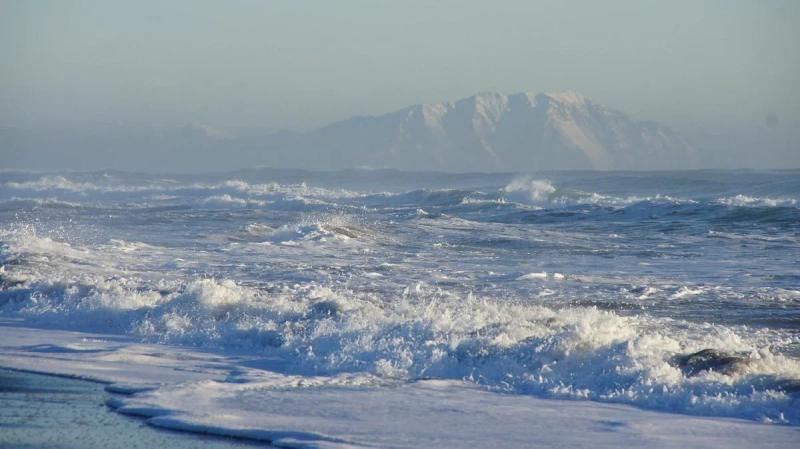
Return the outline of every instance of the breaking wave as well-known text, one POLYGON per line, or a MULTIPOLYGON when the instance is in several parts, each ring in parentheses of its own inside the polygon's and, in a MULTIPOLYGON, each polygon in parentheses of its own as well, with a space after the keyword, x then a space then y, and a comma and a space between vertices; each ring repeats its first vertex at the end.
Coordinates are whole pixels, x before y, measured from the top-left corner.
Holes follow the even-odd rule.
POLYGON ((739 194, 734 196, 719 198, 716 202, 727 206, 750 207, 797 207, 799 203, 797 199, 791 198, 779 198, 757 197, 747 195, 739 194))
POLYGON ((433 377, 468 380, 499 391, 622 402, 666 410, 800 424, 800 389, 797 252, 800 221, 797 174, 753 174, 750 185, 730 173, 602 174, 549 173, 545 176, 400 174, 394 180, 386 173, 260 174, 247 172, 188 178, 114 173, 4 174, 0 189, 0 314, 47 326, 129 334, 148 342, 245 349, 280 361, 284 370, 302 374, 367 373, 396 381, 433 377))
MULTIPOLYGON (((379 376, 411 380, 431 377, 465 379, 504 391, 620 402, 689 413, 740 417, 800 424, 800 362, 774 350, 792 338, 776 332, 642 316, 626 316, 592 307, 550 307, 525 300, 465 294, 416 282, 391 295, 314 282, 282 282, 252 288, 228 279, 179 276, 149 280, 108 265, 110 259, 124 265, 136 259, 135 252, 159 252, 159 248, 140 243, 113 241, 97 250, 71 245, 24 230, 3 234, 1 312, 59 326, 127 333, 152 342, 249 349, 285 359, 289 371, 305 374, 330 374, 344 372, 368 372, 379 376)), ((314 239, 341 235, 322 226, 273 228, 253 226, 244 232, 276 241, 314 239)), ((679 297, 698 293, 686 288, 675 293, 679 297)))

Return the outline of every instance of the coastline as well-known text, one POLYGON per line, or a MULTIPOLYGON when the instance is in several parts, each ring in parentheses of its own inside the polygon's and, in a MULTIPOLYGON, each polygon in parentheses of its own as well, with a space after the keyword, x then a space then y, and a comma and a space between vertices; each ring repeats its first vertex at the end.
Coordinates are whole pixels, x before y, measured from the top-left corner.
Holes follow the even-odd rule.
POLYGON ((482 444, 500 444, 505 447, 545 447, 559 442, 574 447, 617 447, 632 445, 651 448, 706 447, 712 445, 743 448, 792 447, 800 436, 800 427, 764 424, 738 419, 693 416, 646 410, 627 405, 589 401, 553 399, 491 392, 462 381, 430 380, 383 386, 341 377, 300 379, 263 368, 270 363, 252 356, 161 345, 141 344, 122 336, 30 328, 19 322, 0 322, 0 340, 6 342, 0 350, 0 364, 31 376, 49 373, 79 382, 95 381, 96 388, 126 393, 108 401, 120 414, 139 415, 151 427, 272 442, 275 446, 321 448, 373 447, 406 448, 426 446, 457 447, 467 440, 482 444))
POLYGON ((169 431, 147 425, 142 421, 115 413, 104 405, 104 398, 111 395, 102 388, 106 383, 73 376, 43 373, 38 373, 31 370, 17 370, 0 367, 0 446, 7 448, 54 448, 109 449, 139 447, 169 447, 179 449, 188 449, 200 446, 216 449, 238 449, 268 447, 252 441, 219 436, 200 435, 196 433, 169 431))

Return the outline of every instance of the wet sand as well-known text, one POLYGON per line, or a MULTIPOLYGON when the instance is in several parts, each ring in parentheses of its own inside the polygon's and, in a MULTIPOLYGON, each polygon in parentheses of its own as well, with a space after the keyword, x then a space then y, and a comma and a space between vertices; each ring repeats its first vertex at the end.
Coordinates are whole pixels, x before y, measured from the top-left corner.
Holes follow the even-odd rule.
POLYGON ((103 384, 89 381, 10 370, 0 368, 0 446, 4 449, 29 449, 34 448, 51 449, 103 449, 166 448, 177 449, 200 448, 221 449, 271 447, 266 444, 231 438, 218 437, 158 429, 147 425, 141 420, 114 413, 105 404, 105 400, 114 395, 105 391, 103 384))

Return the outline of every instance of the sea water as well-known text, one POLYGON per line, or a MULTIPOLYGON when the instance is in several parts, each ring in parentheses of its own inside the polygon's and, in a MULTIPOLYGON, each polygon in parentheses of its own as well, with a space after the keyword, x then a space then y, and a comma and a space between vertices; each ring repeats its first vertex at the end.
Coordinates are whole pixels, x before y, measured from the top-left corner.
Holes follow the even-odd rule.
POLYGON ((735 417, 800 425, 800 171, 554 172, 531 174, 459 174, 358 170, 342 172, 254 169, 205 175, 154 175, 109 171, 78 173, 0 171, 0 313, 44 327, 127 334, 143 341, 252 352, 269 356, 287 373, 310 376, 359 372, 404 383, 427 378, 462 379, 502 393, 607 401, 690 414, 735 417))
POLYGON ((255 449, 267 446, 242 440, 166 431, 144 425, 141 420, 107 412, 105 402, 111 394, 105 391, 102 384, 82 380, 0 369, 0 447, 7 449, 122 449, 155 448, 188 449, 200 447, 211 449, 255 449))

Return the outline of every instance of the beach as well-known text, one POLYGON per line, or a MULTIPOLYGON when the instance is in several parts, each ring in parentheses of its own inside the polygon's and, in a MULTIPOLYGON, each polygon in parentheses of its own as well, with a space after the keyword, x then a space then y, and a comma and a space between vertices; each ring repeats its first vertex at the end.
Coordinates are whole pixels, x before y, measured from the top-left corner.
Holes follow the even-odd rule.
POLYGON ((800 296, 797 265, 800 186, 796 172, 726 172, 487 174, 416 173, 392 171, 314 172, 258 169, 202 175, 155 175, 121 172, 51 173, 5 172, 0 194, 0 367, 107 382, 105 406, 151 427, 244 438, 283 447, 345 448, 478 447, 793 447, 800 422, 800 296))

